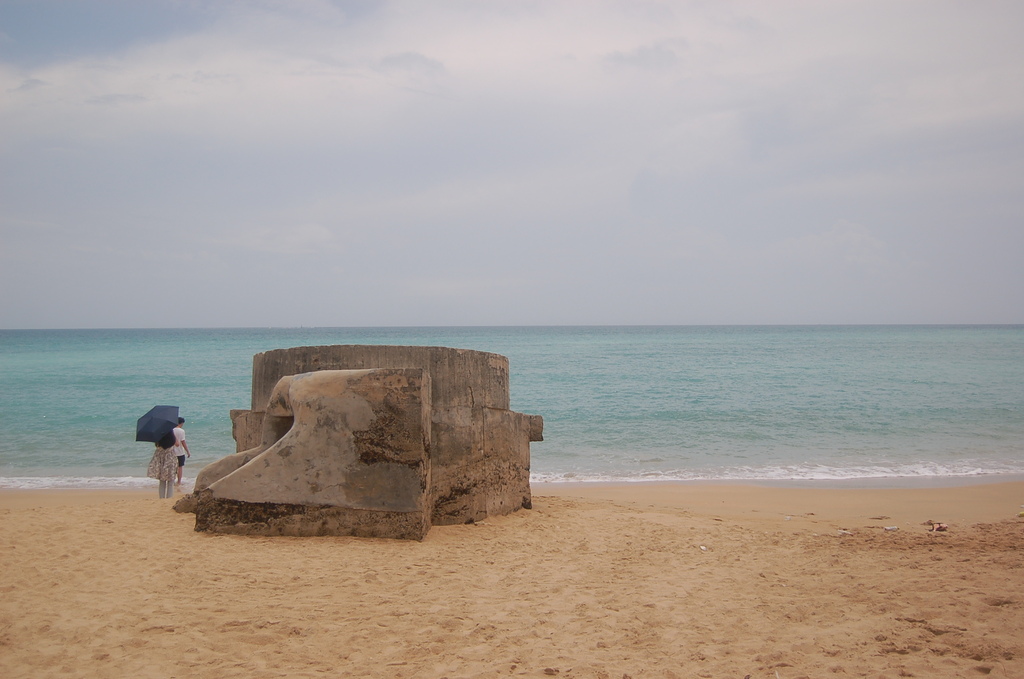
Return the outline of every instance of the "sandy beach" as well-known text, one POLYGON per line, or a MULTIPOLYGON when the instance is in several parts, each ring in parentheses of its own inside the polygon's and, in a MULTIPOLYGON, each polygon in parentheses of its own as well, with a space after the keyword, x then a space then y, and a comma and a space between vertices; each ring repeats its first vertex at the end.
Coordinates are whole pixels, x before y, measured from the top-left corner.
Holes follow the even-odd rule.
POLYGON ((1024 677, 1024 490, 1024 482, 904 489, 789 488, 708 484, 534 485, 534 508, 472 525, 434 527, 423 542, 340 538, 255 538, 195 533, 192 515, 172 512, 172 502, 145 491, 0 491, 0 663, 4 677, 449 677, 699 677, 793 679, 804 677, 1024 677), (929 532, 928 519, 949 524, 947 532, 929 532))

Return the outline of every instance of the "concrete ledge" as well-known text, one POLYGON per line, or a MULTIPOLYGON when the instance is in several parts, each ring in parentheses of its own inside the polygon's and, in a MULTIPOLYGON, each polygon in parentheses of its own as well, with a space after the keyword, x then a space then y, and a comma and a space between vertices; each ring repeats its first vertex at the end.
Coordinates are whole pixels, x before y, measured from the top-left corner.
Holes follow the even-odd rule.
POLYGON ((214 498, 208 489, 196 495, 196 531, 243 535, 309 537, 316 536, 347 536, 422 540, 430 529, 430 523, 425 512, 397 512, 375 511, 337 507, 274 503, 255 503, 214 498))

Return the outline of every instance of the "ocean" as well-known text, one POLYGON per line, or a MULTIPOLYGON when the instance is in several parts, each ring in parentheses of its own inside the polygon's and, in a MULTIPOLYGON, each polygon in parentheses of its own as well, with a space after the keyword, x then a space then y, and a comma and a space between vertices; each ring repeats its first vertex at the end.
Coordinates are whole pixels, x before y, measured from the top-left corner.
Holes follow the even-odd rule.
POLYGON ((135 420, 155 404, 179 405, 193 455, 186 467, 186 480, 208 463, 235 451, 228 410, 249 407, 252 355, 270 349, 325 344, 379 344, 441 346, 496 352, 510 359, 512 409, 544 417, 544 441, 532 444, 532 479, 537 482, 660 481, 865 482, 951 480, 1024 474, 1024 326, 616 326, 602 327, 303 328, 111 330, 0 330, 0 488, 145 488, 157 483, 144 477, 152 444, 134 442, 135 420))

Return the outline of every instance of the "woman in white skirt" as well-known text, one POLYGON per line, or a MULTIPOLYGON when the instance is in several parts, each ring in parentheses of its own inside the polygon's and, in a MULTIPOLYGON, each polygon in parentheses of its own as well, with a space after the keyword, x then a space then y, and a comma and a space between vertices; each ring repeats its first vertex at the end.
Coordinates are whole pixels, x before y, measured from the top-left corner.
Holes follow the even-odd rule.
POLYGON ((173 432, 169 432, 156 443, 154 453, 147 470, 147 476, 159 480, 159 491, 161 499, 172 497, 174 484, 177 472, 178 462, 174 450, 176 442, 173 432))

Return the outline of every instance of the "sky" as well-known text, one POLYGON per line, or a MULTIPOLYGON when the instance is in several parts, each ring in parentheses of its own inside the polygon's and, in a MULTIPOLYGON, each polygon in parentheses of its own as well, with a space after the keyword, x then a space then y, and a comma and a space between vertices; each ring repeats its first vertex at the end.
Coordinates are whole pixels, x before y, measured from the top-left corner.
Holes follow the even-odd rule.
POLYGON ((0 0, 0 328, 55 328, 529 325, 1024 323, 1024 4, 1018 1, 876 0, 671 1, 637 0, 252 0, 0 0))

